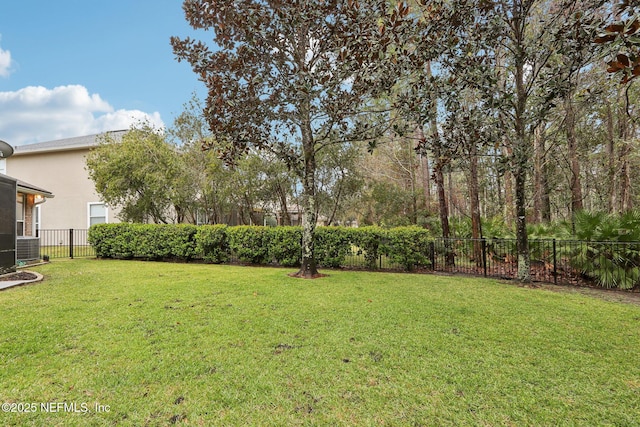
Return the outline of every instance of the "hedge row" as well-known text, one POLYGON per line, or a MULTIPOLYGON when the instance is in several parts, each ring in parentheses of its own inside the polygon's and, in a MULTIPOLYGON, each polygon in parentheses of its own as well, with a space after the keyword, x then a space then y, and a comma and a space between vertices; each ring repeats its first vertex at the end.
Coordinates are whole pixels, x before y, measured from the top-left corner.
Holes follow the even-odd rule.
MULTIPOLYGON (((127 259, 140 258, 152 260, 169 259, 183 260, 200 259, 213 263, 224 263, 234 259, 251 264, 275 264, 291 267, 300 265, 302 231, 301 227, 275 227, 208 225, 203 226, 187 225, 121 224, 98 224, 89 229, 89 241, 95 249, 98 257, 127 259)), ((317 227, 316 232, 316 260, 319 266, 330 268, 344 267, 348 255, 355 254, 361 261, 360 266, 375 270, 381 256, 387 256, 390 262, 408 270, 429 265, 431 236, 427 230, 416 227, 402 227, 391 229, 375 227, 349 228, 339 227, 317 227)))

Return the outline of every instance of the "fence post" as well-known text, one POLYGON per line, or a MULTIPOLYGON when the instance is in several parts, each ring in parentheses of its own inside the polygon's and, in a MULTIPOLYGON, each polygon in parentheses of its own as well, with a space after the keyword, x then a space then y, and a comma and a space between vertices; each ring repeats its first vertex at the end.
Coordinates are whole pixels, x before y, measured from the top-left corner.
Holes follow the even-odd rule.
POLYGON ((69 229, 69 256, 72 260, 74 256, 73 252, 74 248, 73 243, 74 231, 73 229, 69 229))
POLYGON ((482 259, 483 267, 484 277, 487 277, 487 268, 486 239, 483 238, 481 241, 482 253, 482 259))
POLYGON ((556 243, 556 239, 553 239, 553 268, 554 284, 557 285, 557 258, 556 243))

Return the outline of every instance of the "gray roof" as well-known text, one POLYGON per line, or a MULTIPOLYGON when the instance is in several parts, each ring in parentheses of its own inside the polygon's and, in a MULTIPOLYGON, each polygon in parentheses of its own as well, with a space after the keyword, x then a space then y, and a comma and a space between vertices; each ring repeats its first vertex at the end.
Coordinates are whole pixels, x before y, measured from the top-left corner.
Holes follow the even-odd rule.
POLYGON ((16 182, 17 191, 22 193, 31 194, 38 194, 43 196, 47 198, 51 198, 54 197, 53 193, 36 186, 15 178, 0 173, 0 177, 8 178, 16 182))
POLYGON ((39 194, 45 197, 50 198, 54 197, 53 193, 50 192, 41 188, 25 182, 20 180, 16 180, 17 182, 17 190, 24 193, 31 194, 39 194))
POLYGON ((109 134, 113 139, 119 139, 129 130, 118 130, 103 133, 57 140, 24 145, 14 147, 14 156, 24 155, 32 153, 40 153, 56 151, 66 151, 91 148, 97 146, 100 141, 98 137, 105 134, 109 134))

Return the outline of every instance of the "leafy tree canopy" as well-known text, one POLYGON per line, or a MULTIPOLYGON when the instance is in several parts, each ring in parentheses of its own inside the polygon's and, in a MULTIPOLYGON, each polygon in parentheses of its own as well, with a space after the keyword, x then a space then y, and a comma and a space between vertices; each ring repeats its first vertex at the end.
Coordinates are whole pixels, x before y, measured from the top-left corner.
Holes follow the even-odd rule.
POLYGON ((178 165, 177 156, 173 146, 166 141, 164 134, 147 123, 142 123, 133 127, 118 140, 108 133, 104 135, 98 147, 91 151, 87 157, 86 166, 90 177, 94 182, 97 191, 108 205, 121 207, 120 218, 125 221, 166 223, 177 222, 175 201, 178 193, 175 188, 180 169, 178 165))
POLYGON ((304 220, 302 276, 312 277, 317 274, 314 258, 313 237, 317 215, 316 186, 317 153, 325 147, 347 141, 369 139, 381 134, 366 122, 359 122, 358 117, 366 110, 362 108, 370 99, 383 93, 395 83, 394 57, 401 49, 402 43, 393 30, 402 25, 410 10, 401 1, 396 8, 389 8, 387 1, 323 0, 239 0, 232 2, 185 0, 183 7, 188 21, 193 27, 213 30, 214 50, 201 41, 172 37, 171 42, 179 60, 187 60, 209 90, 204 115, 215 138, 204 143, 209 147, 213 144, 227 162, 232 162, 253 148, 272 152, 301 177, 303 190, 304 220))

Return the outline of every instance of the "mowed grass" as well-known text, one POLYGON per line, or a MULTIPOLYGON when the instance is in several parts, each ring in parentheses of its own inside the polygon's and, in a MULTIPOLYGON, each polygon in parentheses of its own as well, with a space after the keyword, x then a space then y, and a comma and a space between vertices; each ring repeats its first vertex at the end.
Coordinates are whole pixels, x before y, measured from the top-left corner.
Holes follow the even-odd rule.
POLYGON ((290 278, 286 269, 120 261, 70 260, 34 268, 45 275, 45 282, 0 292, 0 403, 37 403, 36 413, 0 413, 0 425, 118 426, 211 425, 407 426, 640 425, 640 307, 581 295, 525 288, 490 280, 424 275, 337 271, 326 271, 330 276, 312 281, 290 278), (40 404, 67 403, 48 413, 40 404))

